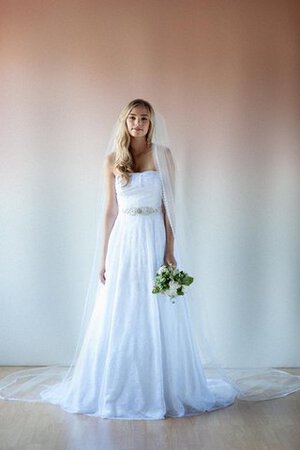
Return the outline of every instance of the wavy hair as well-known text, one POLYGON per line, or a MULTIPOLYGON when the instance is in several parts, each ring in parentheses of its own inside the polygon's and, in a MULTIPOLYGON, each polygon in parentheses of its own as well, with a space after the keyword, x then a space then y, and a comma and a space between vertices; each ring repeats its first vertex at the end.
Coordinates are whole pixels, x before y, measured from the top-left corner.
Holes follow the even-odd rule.
POLYGON ((150 147, 152 139, 154 126, 154 110, 152 106, 148 101, 141 99, 133 100, 121 110, 119 117, 119 125, 116 136, 115 145, 116 145, 115 150, 116 152, 114 164, 115 171, 121 176, 121 182, 126 185, 129 181, 130 175, 133 171, 133 159, 130 150, 129 150, 131 139, 127 126, 126 121, 132 109, 138 106, 143 106, 148 110, 149 114, 150 123, 146 138, 146 145, 150 147))

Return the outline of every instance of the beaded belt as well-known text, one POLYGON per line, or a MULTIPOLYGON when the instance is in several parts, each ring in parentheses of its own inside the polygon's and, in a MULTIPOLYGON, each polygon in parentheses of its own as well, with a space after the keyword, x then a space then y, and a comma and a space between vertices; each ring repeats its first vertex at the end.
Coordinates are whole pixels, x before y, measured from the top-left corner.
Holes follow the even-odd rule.
POLYGON ((131 215, 135 215, 139 214, 148 215, 157 212, 161 212, 163 208, 159 207, 155 208, 146 206, 144 207, 132 207, 126 208, 121 210, 121 212, 126 213, 131 215))

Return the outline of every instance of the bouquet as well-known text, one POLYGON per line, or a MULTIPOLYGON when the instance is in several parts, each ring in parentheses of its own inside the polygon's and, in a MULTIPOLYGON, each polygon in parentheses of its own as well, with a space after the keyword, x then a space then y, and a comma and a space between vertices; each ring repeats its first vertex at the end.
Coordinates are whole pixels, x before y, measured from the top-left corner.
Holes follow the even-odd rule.
POLYGON ((172 303, 175 303, 175 297, 182 295, 184 295, 186 286, 188 286, 192 283, 194 279, 182 270, 175 269, 170 265, 162 265, 159 269, 155 276, 155 283, 152 292, 153 294, 160 293, 164 294, 170 297, 172 303))

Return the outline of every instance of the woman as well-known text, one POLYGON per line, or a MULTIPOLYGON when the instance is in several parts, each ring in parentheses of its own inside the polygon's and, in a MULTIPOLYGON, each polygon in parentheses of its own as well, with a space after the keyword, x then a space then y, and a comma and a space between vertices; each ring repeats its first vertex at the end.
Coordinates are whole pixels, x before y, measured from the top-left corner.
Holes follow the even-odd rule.
POLYGON ((267 370, 251 376, 240 371, 234 372, 231 377, 213 361, 213 372, 204 368, 202 356, 205 352, 210 358, 210 347, 202 337, 201 344, 201 358, 193 333, 188 304, 189 290, 174 306, 165 295, 151 293, 155 275, 161 264, 182 265, 180 249, 180 230, 175 219, 175 167, 173 157, 166 143, 161 121, 149 102, 136 98, 121 111, 117 130, 104 163, 105 199, 100 267, 97 268, 97 286, 96 301, 89 292, 76 353, 69 370, 58 383, 55 377, 59 377, 59 371, 49 368, 25 371, 13 374, 0 382, 0 392, 1 398, 49 402, 60 405, 65 411, 113 419, 145 419, 150 420, 195 415, 229 406, 238 398, 252 400, 267 399, 282 396, 300 389, 300 378, 281 371, 267 370), (30 386, 35 388, 35 393, 26 400, 23 394, 26 387, 26 377, 30 378, 30 386), (22 392, 11 386, 18 383, 22 392), (94 302, 91 314, 87 312, 94 302))
MULTIPOLYGON (((132 101, 124 110, 121 115, 120 119, 123 126, 120 131, 117 152, 112 152, 106 157, 105 164, 105 178, 107 190, 107 201, 104 230, 105 236, 101 270, 100 275, 101 282, 105 284, 105 262, 109 237, 112 228, 118 213, 118 208, 115 184, 115 178, 121 175, 128 183, 130 174, 135 171, 139 173, 151 171, 156 171, 152 151, 151 139, 153 132, 153 118, 154 112, 152 107, 148 102, 136 101, 132 101)), ((162 202, 166 231, 166 243, 164 259, 165 263, 176 267, 176 261, 174 257, 174 238, 168 217, 162 202)))
MULTIPOLYGON (((168 416, 179 416, 190 415, 226 406, 232 403, 236 393, 232 386, 224 382, 221 396, 213 389, 209 389, 195 346, 190 326, 187 304, 183 301, 174 308, 167 297, 152 294, 155 274, 162 264, 167 263, 176 266, 174 251, 174 235, 164 202, 163 188, 166 184, 166 173, 162 174, 159 170, 163 157, 157 158, 158 148, 152 141, 154 122, 154 110, 148 102, 138 99, 129 103, 121 113, 119 129, 115 140, 116 150, 109 153, 105 159, 104 168, 106 199, 104 222, 104 235, 100 273, 100 280, 105 287, 97 300, 71 380, 60 405, 67 411, 99 416, 105 418, 162 419, 168 416)), ((171 167, 174 172, 170 150, 160 148, 166 155, 171 167)), ((53 401, 53 392, 50 396, 43 394, 44 398, 53 401)))

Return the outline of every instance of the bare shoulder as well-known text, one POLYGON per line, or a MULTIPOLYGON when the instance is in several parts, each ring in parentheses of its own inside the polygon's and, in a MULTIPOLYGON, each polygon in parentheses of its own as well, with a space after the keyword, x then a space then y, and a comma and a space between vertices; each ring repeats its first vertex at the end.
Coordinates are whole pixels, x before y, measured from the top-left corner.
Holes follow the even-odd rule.
POLYGON ((170 148, 169 147, 165 147, 166 156, 169 161, 172 161, 173 164, 174 162, 173 154, 170 148))
POLYGON ((114 175, 114 166, 115 156, 115 152, 111 152, 105 156, 104 163, 104 168, 106 172, 112 175, 113 173, 114 175))
POLYGON ((168 156, 172 156, 172 153, 170 148, 164 145, 159 145, 161 146, 158 146, 160 151, 164 153, 168 156))
POLYGON ((109 165, 113 166, 115 160, 116 152, 112 152, 108 154, 105 157, 105 162, 108 166, 109 165))

